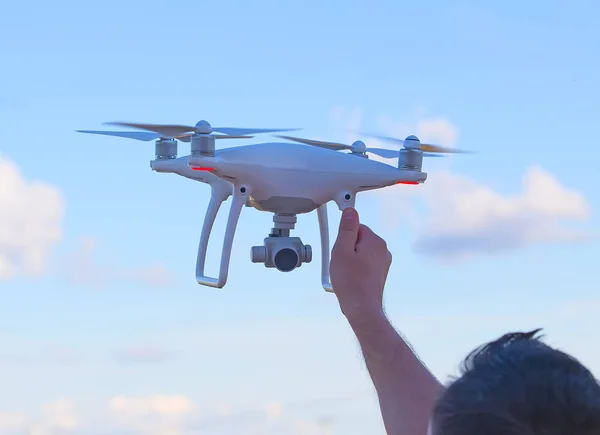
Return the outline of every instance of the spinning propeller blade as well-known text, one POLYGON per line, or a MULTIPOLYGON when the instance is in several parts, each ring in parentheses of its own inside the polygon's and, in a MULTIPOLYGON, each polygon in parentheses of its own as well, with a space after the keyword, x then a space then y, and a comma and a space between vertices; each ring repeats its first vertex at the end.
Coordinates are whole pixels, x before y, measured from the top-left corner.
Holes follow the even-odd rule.
MULTIPOLYGON (((239 136, 219 135, 214 135, 215 139, 241 139, 252 138, 255 136, 239 136)), ((193 135, 193 133, 191 133, 183 136, 179 136, 176 138, 180 140, 183 142, 189 143, 190 142, 193 135)))
POLYGON ((195 131, 195 127, 188 126, 182 125, 172 125, 150 124, 137 123, 119 122, 109 122, 104 125, 109 125, 127 127, 135 128, 143 130, 150 131, 157 133, 161 137, 174 137, 185 133, 189 133, 195 131))
MULTIPOLYGON (((168 138, 177 139, 183 142, 190 142, 193 135, 193 133, 187 133, 175 136, 167 136, 152 132, 139 132, 117 131, 82 130, 76 130, 76 132, 82 133, 104 135, 120 137, 144 141, 150 141, 161 138, 168 138)), ((215 139, 241 139, 252 138, 255 136, 237 136, 219 135, 215 135, 215 139)))
POLYGON ((245 128, 221 127, 211 127, 209 123, 201 120, 196 126, 181 125, 159 124, 120 122, 110 122, 105 125, 111 125, 135 128, 154 132, 167 137, 174 137, 186 133, 202 133, 209 134, 213 132, 219 132, 229 136, 244 136, 263 133, 287 131, 295 131, 301 129, 267 129, 245 128))
POLYGON ((332 142, 320 141, 289 136, 279 135, 277 137, 297 142, 324 148, 335 150, 346 150, 346 149, 350 150, 352 148, 350 145, 332 142))
POLYGON ((239 139, 252 138, 255 136, 243 135, 215 135, 215 139, 239 139))
POLYGON ((82 133, 94 134, 114 136, 128 138, 143 141, 151 141, 159 138, 161 136, 155 133, 149 132, 132 132, 110 131, 84 130, 76 130, 77 132, 82 133))
MULTIPOLYGON (((353 150, 355 149, 354 145, 342 144, 342 143, 322 141, 314 140, 282 135, 277 136, 277 137, 305 144, 333 150, 353 150)), ((390 159, 399 157, 398 151, 389 149, 365 147, 361 141, 359 146, 363 147, 363 151, 375 154, 381 157, 390 159)), ((440 155, 429 153, 422 154, 427 157, 444 157, 440 155)), ((361 151, 357 146, 355 151, 361 151)))
POLYGON ((377 148, 369 148, 369 146, 366 150, 381 157, 390 159, 399 157, 398 156, 398 151, 393 150, 389 149, 377 148))
MULTIPOLYGON (((388 159, 397 158, 398 156, 398 151, 389 149, 378 148, 374 148, 368 147, 366 152, 370 152, 384 158, 390 158, 388 159)), ((423 156, 428 157, 446 157, 444 156, 439 154, 429 153, 423 153, 423 156)))
MULTIPOLYGON (((469 151, 450 148, 440 146, 431 144, 426 144, 420 143, 420 150, 424 152, 433 153, 452 153, 469 154, 474 152, 469 151)), ((390 143, 393 143, 401 145, 405 145, 409 140, 392 137, 380 135, 376 135, 357 132, 355 133, 357 134, 390 143)), ((432 154, 428 156, 434 156, 432 154)))
POLYGON ((232 136, 237 135, 243 136, 251 134, 256 134, 276 132, 291 131, 297 131, 302 129, 297 128, 279 129, 264 129, 242 128, 220 127, 213 127, 212 130, 218 132, 228 135, 232 136))
POLYGON ((176 125, 166 124, 134 123, 130 122, 109 122, 104 124, 145 130, 140 132, 116 131, 78 130, 78 132, 96 134, 107 135, 134 139, 142 141, 149 141, 161 138, 177 139, 183 142, 190 142, 192 137, 197 134, 211 134, 214 132, 219 132, 223 134, 213 135, 215 139, 244 139, 253 138, 252 134, 285 131, 292 131, 301 129, 265 129, 224 127, 213 128, 207 121, 201 120, 194 126, 175 124, 176 125))

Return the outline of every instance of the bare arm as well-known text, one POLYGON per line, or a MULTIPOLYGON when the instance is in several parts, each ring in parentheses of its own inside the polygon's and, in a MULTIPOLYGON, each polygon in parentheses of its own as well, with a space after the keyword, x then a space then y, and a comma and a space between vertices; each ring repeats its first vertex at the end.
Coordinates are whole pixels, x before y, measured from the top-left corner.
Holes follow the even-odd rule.
POLYGON ((388 435, 426 435, 428 422, 436 398, 443 387, 420 361, 406 342, 393 327, 382 311, 371 311, 347 318, 359 342, 370 375, 378 395, 383 420, 388 435))
POLYGON ((346 209, 342 215, 338 236, 332 252, 330 268, 331 281, 342 311, 348 320, 360 344, 369 373, 377 392, 383 419, 388 435, 426 435, 429 419, 436 398, 442 387, 418 359, 405 341, 393 327, 384 314, 383 305, 383 293, 392 258, 385 242, 367 227, 360 224, 357 212, 353 209, 346 209))

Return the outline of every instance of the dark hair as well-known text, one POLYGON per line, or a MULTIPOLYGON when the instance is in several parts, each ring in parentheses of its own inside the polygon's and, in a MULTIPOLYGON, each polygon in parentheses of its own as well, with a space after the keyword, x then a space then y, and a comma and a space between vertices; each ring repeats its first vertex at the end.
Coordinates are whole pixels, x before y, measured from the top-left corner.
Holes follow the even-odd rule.
POLYGON ((432 426, 434 435, 600 435, 600 385, 589 370, 573 357, 543 343, 538 335, 539 329, 529 332, 509 333, 472 351, 461 364, 461 376, 450 383, 438 400, 432 413, 432 426))

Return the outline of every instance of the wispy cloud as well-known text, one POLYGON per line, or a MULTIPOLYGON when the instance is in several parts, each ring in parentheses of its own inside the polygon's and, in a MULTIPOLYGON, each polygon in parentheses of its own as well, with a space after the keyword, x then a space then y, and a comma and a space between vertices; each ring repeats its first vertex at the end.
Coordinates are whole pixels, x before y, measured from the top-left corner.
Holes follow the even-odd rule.
POLYGON ((175 356, 176 352, 158 345, 152 344, 151 345, 133 346, 119 349, 115 352, 115 356, 118 361, 124 363, 154 363, 163 362, 168 360, 175 356))
POLYGON ((169 287, 175 284, 175 279, 162 263, 140 266, 125 266, 117 264, 100 264, 94 256, 99 242, 91 238, 81 238, 75 250, 66 256, 60 267, 61 273, 71 284, 96 288, 105 288, 116 283, 128 283, 139 284, 159 288, 169 287))
POLYGON ((83 355, 75 349, 71 347, 62 345, 48 345, 38 350, 20 351, 15 351, 5 348, 0 351, 0 365, 5 364, 20 366, 61 366, 77 364, 83 361, 83 355))

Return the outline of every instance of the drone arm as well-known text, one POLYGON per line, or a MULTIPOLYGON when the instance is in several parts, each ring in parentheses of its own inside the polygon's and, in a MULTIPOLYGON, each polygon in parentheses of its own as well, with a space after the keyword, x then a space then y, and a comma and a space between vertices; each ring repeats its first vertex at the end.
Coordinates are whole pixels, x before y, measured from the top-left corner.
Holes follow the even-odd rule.
POLYGON ((317 208, 317 212, 321 238, 321 279, 323 288, 328 292, 334 292, 330 281, 330 273, 329 271, 330 265, 329 233, 327 207, 327 202, 317 208))
POLYGON ((226 228, 222 251, 218 278, 209 277, 204 274, 206 255, 211 231, 217 214, 222 204, 230 194, 222 192, 217 189, 213 189, 210 202, 207 210, 200 240, 196 268, 196 278, 198 283, 207 286, 215 288, 221 288, 227 283, 229 265, 234 237, 238 221, 242 208, 246 202, 247 189, 243 189, 245 193, 239 193, 239 190, 234 193, 226 228))

